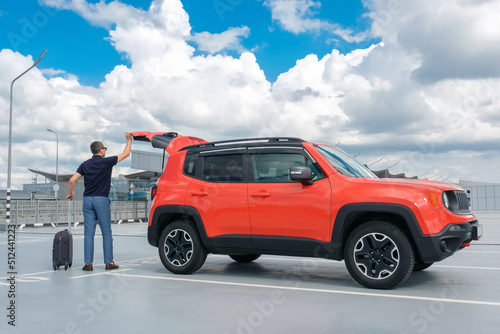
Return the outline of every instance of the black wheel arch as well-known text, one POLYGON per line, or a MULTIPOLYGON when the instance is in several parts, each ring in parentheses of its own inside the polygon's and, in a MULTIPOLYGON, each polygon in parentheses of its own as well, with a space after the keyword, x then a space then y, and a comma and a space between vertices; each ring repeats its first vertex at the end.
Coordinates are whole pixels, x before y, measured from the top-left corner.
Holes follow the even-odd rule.
POLYGON ((343 206, 338 212, 333 228, 331 241, 332 247, 332 252, 337 260, 342 260, 347 238, 352 231, 363 223, 376 220, 389 222, 398 226, 407 236, 415 251, 416 259, 420 261, 421 257, 417 243, 423 235, 417 219, 411 209, 402 205, 387 203, 354 203, 343 206))
POLYGON ((208 237, 198 210, 193 207, 181 205, 166 205, 164 206, 160 206, 155 209, 152 215, 151 224, 148 228, 148 242, 153 246, 158 247, 159 240, 162 232, 167 225, 178 220, 182 220, 190 222, 197 230, 204 244, 207 241, 208 237))
POLYGON ((197 231, 206 250, 210 253, 224 254, 239 253, 243 252, 247 253, 252 251, 251 242, 251 238, 248 234, 243 236, 237 235, 229 235, 210 237, 207 234, 204 223, 200 214, 196 208, 190 206, 180 205, 165 205, 156 207, 152 215, 151 224, 148 228, 147 238, 150 245, 158 247, 160 236, 165 227, 174 222, 180 220, 189 222, 197 231))

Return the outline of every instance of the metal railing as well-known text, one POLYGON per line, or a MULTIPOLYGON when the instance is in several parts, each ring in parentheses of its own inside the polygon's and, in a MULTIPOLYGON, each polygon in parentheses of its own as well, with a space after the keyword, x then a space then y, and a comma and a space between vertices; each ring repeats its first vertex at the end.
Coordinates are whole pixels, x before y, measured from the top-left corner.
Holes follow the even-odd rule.
MULTIPOLYGON (((59 201, 37 200, 19 200, 17 201, 11 201, 11 223, 16 224, 21 229, 28 226, 62 226, 67 225, 69 220, 72 224, 77 225, 83 222, 82 201, 59 201)), ((147 201, 111 201, 111 222, 118 223, 136 221, 147 222, 149 210, 149 206, 147 201)), ((0 202, 0 217, 5 217, 6 213, 6 201, 0 202)))

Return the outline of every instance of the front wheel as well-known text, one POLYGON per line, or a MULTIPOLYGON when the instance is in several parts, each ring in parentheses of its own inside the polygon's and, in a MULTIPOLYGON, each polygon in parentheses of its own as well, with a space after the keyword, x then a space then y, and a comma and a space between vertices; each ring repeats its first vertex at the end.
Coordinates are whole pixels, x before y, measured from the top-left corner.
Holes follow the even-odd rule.
POLYGON ((344 253, 345 263, 348 270, 352 277, 359 283, 369 288, 387 289, 395 287, 406 281, 412 273, 415 261, 413 249, 408 239, 403 231, 395 225, 381 221, 372 221, 359 226, 348 236, 344 253))
POLYGON ((175 274, 190 274, 198 270, 204 263, 207 256, 207 252, 196 230, 191 224, 186 221, 176 221, 166 226, 160 237, 158 248, 160 258, 166 269, 175 274))

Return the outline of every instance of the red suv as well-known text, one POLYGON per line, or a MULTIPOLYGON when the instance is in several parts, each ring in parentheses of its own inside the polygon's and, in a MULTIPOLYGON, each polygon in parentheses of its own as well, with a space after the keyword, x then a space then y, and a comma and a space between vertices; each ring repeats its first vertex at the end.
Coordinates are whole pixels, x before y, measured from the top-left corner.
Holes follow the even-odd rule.
POLYGON ((463 189, 449 183, 410 179, 380 179, 341 150, 330 145, 313 143, 297 138, 260 138, 210 142, 194 137, 181 136, 174 133, 133 132, 134 140, 151 141, 154 147, 165 149, 169 156, 164 172, 152 190, 153 201, 149 217, 148 242, 159 249, 159 256, 165 268, 174 273, 185 274, 193 273, 203 265, 208 254, 227 254, 237 262, 250 262, 265 254, 314 257, 345 261, 348 271, 357 282, 369 288, 392 288, 405 282, 414 270, 422 270, 467 246, 482 236, 482 227, 470 211, 466 194, 463 189))

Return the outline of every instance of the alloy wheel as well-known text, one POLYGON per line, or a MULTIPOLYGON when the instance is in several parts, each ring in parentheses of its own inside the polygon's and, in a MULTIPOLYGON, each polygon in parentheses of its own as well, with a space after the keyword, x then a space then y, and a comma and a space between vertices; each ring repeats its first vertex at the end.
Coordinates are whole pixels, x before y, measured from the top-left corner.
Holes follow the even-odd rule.
POLYGON ((354 260, 357 267, 361 273, 372 279, 384 279, 392 275, 396 270, 399 264, 400 258, 400 253, 398 248, 392 239, 385 235, 380 233, 370 233, 365 235, 358 240, 354 249, 354 260))
POLYGON ((169 233, 165 241, 164 245, 164 249, 166 258, 172 265, 177 266, 182 266, 186 264, 191 258, 193 254, 193 242, 190 235, 186 231, 179 229, 175 229, 169 233))

